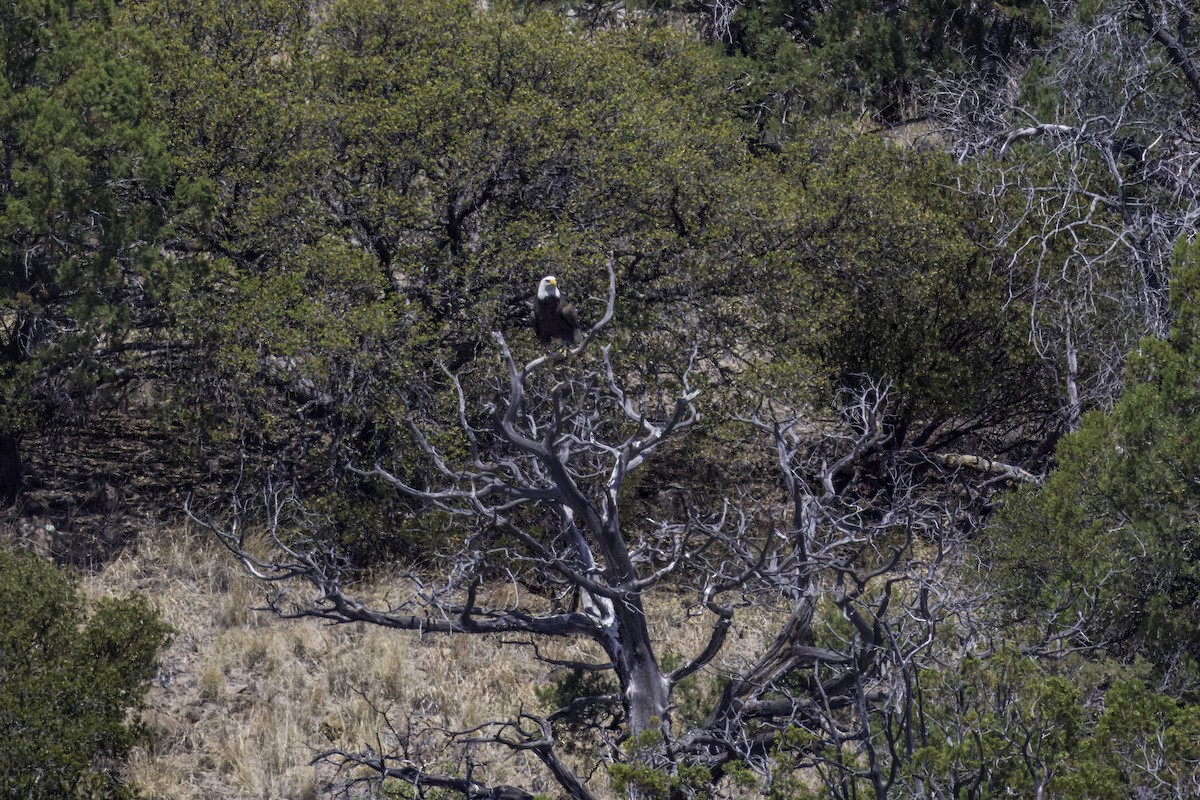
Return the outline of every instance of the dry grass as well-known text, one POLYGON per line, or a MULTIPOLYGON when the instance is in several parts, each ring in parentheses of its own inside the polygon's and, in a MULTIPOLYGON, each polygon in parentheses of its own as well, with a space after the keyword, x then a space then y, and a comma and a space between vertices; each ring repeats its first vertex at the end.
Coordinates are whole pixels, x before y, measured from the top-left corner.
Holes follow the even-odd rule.
MULTIPOLYGON (((549 669, 522 648, 504 647, 495 638, 430 636, 359 626, 333 626, 314 620, 282 620, 252 607, 262 605, 261 589, 217 543, 197 532, 174 529, 143 534, 137 546, 83 582, 92 596, 122 595, 134 590, 150 598, 177 633, 150 694, 144 718, 153 733, 153 744, 134 753, 128 779, 151 798, 315 798, 329 795, 337 776, 328 765, 310 766, 315 753, 333 747, 355 749, 388 741, 384 710, 394 723, 463 729, 524 708, 537 708, 535 688, 547 681, 549 669)), ((703 648, 705 629, 700 619, 685 623, 677 600, 665 597, 651 604, 655 635, 664 650, 692 654, 703 648)), ((553 792, 553 786, 535 761, 505 754, 488 778, 553 792)), ((413 754, 434 765, 443 757, 436 736, 417 736, 426 749, 413 754)), ((759 631, 743 628, 736 651, 749 654, 761 648, 759 631)), ((378 591, 384 591, 389 581, 380 577, 378 591)))

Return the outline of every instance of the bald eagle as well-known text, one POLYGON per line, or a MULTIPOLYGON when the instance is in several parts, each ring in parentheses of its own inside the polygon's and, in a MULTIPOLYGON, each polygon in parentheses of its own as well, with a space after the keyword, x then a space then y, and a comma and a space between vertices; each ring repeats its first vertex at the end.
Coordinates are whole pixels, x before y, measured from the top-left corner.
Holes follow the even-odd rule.
POLYGON ((550 345, 554 339, 561 339, 568 347, 578 342, 579 332, 578 314, 572 304, 563 301, 558 289, 556 277, 548 276, 540 281, 533 309, 532 325, 539 341, 544 346, 550 345))

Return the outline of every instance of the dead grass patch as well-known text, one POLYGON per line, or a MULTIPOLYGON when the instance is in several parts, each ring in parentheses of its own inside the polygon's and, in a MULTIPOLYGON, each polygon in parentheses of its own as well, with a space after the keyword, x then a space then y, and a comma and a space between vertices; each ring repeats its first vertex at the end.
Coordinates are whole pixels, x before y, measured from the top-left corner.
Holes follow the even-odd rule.
MULTIPOLYGON (((137 545, 103 569, 82 579, 87 592, 95 597, 139 592, 149 597, 177 633, 149 695, 144 720, 154 736, 150 744, 133 753, 128 779, 151 798, 314 798, 328 796, 334 775, 329 767, 309 765, 316 753, 331 748, 379 747, 389 737, 385 712, 394 724, 463 729, 540 705, 535 690, 551 678, 551 670, 524 647, 505 646, 495 637, 427 635, 359 626, 325 624, 318 620, 283 620, 253 607, 263 605, 262 589, 213 538, 187 528, 144 532, 137 545)), ((678 599, 665 594, 648 601, 654 636, 662 650, 694 656, 706 643, 712 615, 688 616, 678 599)), ((488 778, 554 792, 535 761, 505 753, 488 778)), ((743 659, 760 650, 765 619, 745 619, 735 631, 731 659, 743 659)), ((544 642, 542 651, 550 656, 603 659, 593 644, 544 642)), ((366 590, 380 597, 397 585, 381 573, 366 590)), ((430 765, 438 762, 437 737, 426 730, 430 765)), ((496 587, 497 596, 513 589, 496 587)))

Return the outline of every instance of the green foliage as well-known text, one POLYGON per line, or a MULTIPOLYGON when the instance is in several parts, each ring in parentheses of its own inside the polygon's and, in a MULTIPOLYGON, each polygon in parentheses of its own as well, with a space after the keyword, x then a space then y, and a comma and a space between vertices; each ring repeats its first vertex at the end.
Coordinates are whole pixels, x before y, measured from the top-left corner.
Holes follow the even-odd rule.
POLYGON ((915 779, 943 789, 954 796, 999 797, 1010 791, 1030 797, 1038 786, 1043 793, 1062 772, 1062 766, 1082 739, 1083 717, 1080 691, 1069 680, 1042 672, 1037 663, 1014 652, 1004 652, 986 661, 966 660, 958 672, 928 672, 922 678, 929 729, 923 732, 923 745, 914 751, 909 769, 915 779))
MULTIPOLYGON (((154 114, 150 77, 154 48, 143 30, 125 25, 109 0, 31 2, 19 0, 0 8, 0 47, 3 51, 3 78, 0 82, 0 137, 5 159, 0 174, 0 307, 4 322, 0 343, 0 437, 5 442, 6 460, 18 461, 15 443, 36 425, 85 410, 98 387, 106 385, 140 348, 133 330, 178 289, 173 261, 163 256, 173 164, 154 114)), ((7 463, 0 467, 0 491, 11 501, 17 488, 19 464, 7 463)))
POLYGON ((905 781, 953 796, 992 798, 1040 795, 1049 798, 1097 798, 1156 797, 1166 787, 1184 787, 1191 779, 1200 751, 1200 726, 1195 707, 1149 690, 1136 675, 1145 670, 1069 659, 1056 664, 1039 662, 1006 649, 985 660, 967 660, 957 671, 927 671, 921 676, 926 727, 906 769, 905 781))
MULTIPOLYGON (((617 317, 604 335, 619 373, 638 386, 674 386, 694 351, 715 419, 765 395, 793 408, 828 407, 840 388, 876 380, 891 383, 898 440, 910 423, 957 419, 1005 428, 988 446, 1014 453, 1052 422, 1053 392, 1027 339, 1028 321, 1048 322, 1023 293, 1049 261, 1098 298, 1083 326, 1119 341, 1131 329, 1120 315, 1123 263, 1105 241, 1080 240, 1075 221, 1121 227, 1092 197, 1115 192, 1107 166, 1070 175, 1085 189, 1058 209, 1063 225, 1035 258, 1017 251, 1012 276, 993 268, 991 207, 961 190, 965 173, 944 152, 862 132, 862 115, 889 127, 919 113, 928 80, 1025 58, 1050 30, 1044 4, 740 1, 727 30, 705 29, 718 48, 654 15, 661 11, 713 13, 713 3, 632 3, 623 23, 589 2, 591 28, 531 2, 333 0, 319 7, 280 0, 12 1, 0 9, 4 78, 0 85, 0 493, 12 498, 17 442, 99 402, 123 382, 152 376, 163 402, 154 412, 185 461, 204 459, 249 485, 274 480, 304 497, 293 535, 327 535, 360 563, 384 549, 416 559, 437 551, 453 524, 346 468, 382 463, 411 484, 423 485, 413 425, 452 466, 466 449, 446 368, 460 379, 470 421, 486 429, 483 409, 497 391, 492 331, 502 331, 519 359, 536 354, 525 320, 536 279, 555 272, 588 325, 600 313, 609 252, 619 252, 617 317)), ((1182 244, 1172 288, 1176 325, 1167 341, 1145 341, 1130 362, 1126 398, 1063 441, 1047 485, 1015 495, 981 545, 1024 630, 1084 619, 1083 636, 1127 660, 1142 653, 1171 692, 1192 701, 1200 681, 1200 557, 1189 533, 1197 517, 1200 254, 1182 244)), ((908 774, 987 794, 1005 787, 1099 797, 1136 772, 1169 781, 1195 759, 1190 712, 1130 679, 1086 689, 1010 653, 924 678, 936 708, 908 774), (1155 746, 1162 769, 1138 772, 1134 761, 1155 746), (1028 753, 1012 731, 1035 732, 1042 751, 1028 753)), ((77 777, 126 751, 134 730, 123 726, 165 634, 139 600, 101 604, 87 621, 70 592, 46 577, 9 607, 56 608, 17 619, 4 637, 5 725, 29 703, 43 704, 52 742, 17 737, 1 756, 76 770, 52 785, 67 793, 118 792, 107 778, 77 777), (36 659, 63 658, 23 684, 8 665, 36 659), (61 706, 76 685, 101 711, 61 706), (37 686, 58 694, 32 701, 37 686)), ((540 693, 568 747, 588 728, 612 724, 613 704, 571 704, 617 691, 609 675, 572 671, 540 693)), ((830 749, 798 728, 777 741, 772 797, 803 796, 797 770, 857 768, 851 746, 830 749)), ((639 762, 612 769, 615 784, 650 796, 707 795, 712 775, 639 762)), ((1059 114, 1059 52, 1033 60, 1016 89, 1033 116, 1059 114)), ((1049 194, 1073 162, 1022 141, 997 169, 1023 164, 1049 194)), ((696 674, 675 687, 674 724, 699 725, 721 687, 696 674)), ((840 648, 854 633, 840 610, 825 607, 812 634, 816 644, 840 648)), ((654 474, 628 481, 621 502, 655 496, 654 474)), ((1032 241, 1045 219, 1029 213, 1011 238, 1032 241)), ((673 460, 723 459, 709 440, 673 460)), ((1080 374, 1101 373, 1106 353, 1081 353, 1080 374)), ((1131 204, 1149 196, 1151 180, 1123 186, 1131 204)), ((1084 2, 1075 16, 1087 22, 1104 9, 1084 2)), ((1121 71, 1099 82, 1120 95, 1121 71)))
POLYGON ((0 600, 9 611, 0 632, 0 796, 34 798, 93 797, 130 797, 132 792, 119 781, 115 771, 141 733, 138 725, 127 722, 129 711, 137 709, 157 665, 158 654, 170 639, 170 631, 141 596, 101 601, 86 611, 69 576, 29 554, 0 548, 0 600))
POLYGON ((1195 786, 1196 769, 1200 761, 1200 705, 1180 703, 1174 698, 1151 691, 1141 680, 1126 676, 1118 680, 1104 695, 1104 709, 1091 735, 1081 748, 1076 760, 1080 766, 1075 775, 1063 779, 1064 795, 1100 797, 1115 784, 1127 788, 1131 796, 1148 796, 1167 787, 1195 786))
POLYGON ((155 88, 155 116, 165 128, 168 145, 182 177, 176 189, 181 205, 172 222, 188 253, 211 248, 219 255, 250 260, 312 238, 313 225, 318 236, 323 216, 311 197, 320 187, 314 179, 328 160, 320 158, 303 124, 310 81, 306 40, 311 18, 303 6, 278 0, 253 4, 239 0, 204 0, 180 4, 141 0, 126 9, 133 23, 152 31, 161 56, 155 88))
MULTIPOLYGON (((892 4, 871 0, 837 0, 821 3, 804 0, 749 0, 730 5, 660 0, 625 4, 641 19, 648 17, 665 26, 676 23, 681 13, 691 13, 709 40, 741 63, 744 79, 739 87, 744 106, 755 118, 762 141, 775 142, 794 138, 796 122, 809 115, 870 115, 888 126, 917 116, 926 98, 923 93, 940 78, 971 72, 985 73, 1001 64, 1017 62, 1049 39, 1051 18, 1045 6, 1025 0, 1010 3, 918 2, 892 4)), ((574 9, 577 20, 598 29, 617 23, 604 3, 524 0, 519 5, 574 9)))
POLYGON ((449 789, 444 789, 419 786, 407 781, 388 779, 381 784, 379 796, 385 800, 455 800, 462 797, 462 793, 449 789))
POLYGON ((820 750, 820 737, 797 726, 790 726, 775 736, 771 754, 771 769, 766 788, 766 794, 769 800, 812 800, 817 796, 807 786, 802 773, 802 768, 810 763, 809 756, 814 751, 820 750))
POLYGON ((899 6, 870 0, 838 0, 828 3, 759 0, 740 4, 728 32, 714 30, 712 34, 724 37, 729 52, 743 54, 756 81, 746 90, 763 95, 755 111, 770 124, 764 127, 765 139, 792 138, 785 117, 797 117, 795 108, 821 115, 869 113, 887 126, 918 116, 926 90, 937 78, 994 68, 998 63, 1016 61, 1049 37, 1049 16, 1043 6, 1023 0, 1015 3, 913 2, 899 6), (764 108, 774 106, 775 115, 763 114, 764 108))
MULTIPOLYGON (((729 275, 702 252, 711 241, 725 241, 739 206, 724 202, 746 158, 719 60, 685 36, 648 26, 607 32, 602 46, 584 39, 553 15, 482 11, 475 3, 343 1, 330 6, 318 25, 288 13, 287 5, 219 0, 189 9, 146 0, 132 10, 139 23, 152 27, 171 56, 160 89, 163 121, 189 178, 188 190, 206 210, 180 221, 190 240, 205 251, 203 283, 176 306, 179 322, 197 347, 171 409, 205 456, 296 483, 307 499, 316 498, 348 541, 375 534, 406 512, 347 475, 345 464, 413 463, 406 420, 443 420, 454 415, 442 365, 465 375, 467 394, 484 397, 494 389, 471 376, 470 366, 492 353, 491 331, 504 331, 520 357, 534 352, 526 330, 529 297, 540 275, 557 272, 588 324, 599 314, 607 251, 636 244, 644 270, 623 275, 621 318, 614 332, 627 369, 654 370, 679 364, 679 338, 667 323, 710 291, 729 292, 729 275)), ((699 321, 696 334, 716 337, 731 330, 699 321)), ((714 250, 724 264, 736 254, 714 250)))
POLYGON ((762 347, 776 357, 763 370, 768 379, 795 386, 805 373, 823 382, 827 390, 860 383, 865 375, 890 382, 909 413, 916 415, 1027 413, 1045 405, 1046 389, 1037 378, 1035 360, 1022 334, 1025 322, 1003 303, 1004 285, 981 246, 987 232, 977 218, 981 211, 976 202, 955 189, 957 169, 943 154, 896 146, 871 136, 853 136, 835 129, 815 128, 802 146, 790 147, 778 164, 780 193, 773 199, 771 212, 780 236, 796 244, 769 257, 759 299, 774 343, 762 347))
POLYGON ((605 724, 616 711, 618 704, 615 700, 607 701, 599 698, 615 698, 619 692, 619 685, 610 672, 573 669, 554 676, 545 684, 534 689, 538 699, 546 709, 555 714, 556 736, 566 751, 582 755, 590 754, 593 741, 589 733, 605 724), (575 703, 586 698, 597 698, 599 702, 575 703))
POLYGON ((1121 655, 1140 654, 1164 669, 1175 665, 1173 680, 1195 692, 1195 663, 1200 654, 1197 555, 1191 528, 1200 510, 1200 499, 1193 477, 1200 469, 1200 406, 1195 387, 1200 368, 1200 339, 1196 335, 1200 255, 1195 245, 1184 243, 1178 249, 1171 297, 1176 320, 1168 340, 1145 339, 1129 361, 1124 395, 1110 413, 1094 412, 1086 416, 1079 431, 1064 438, 1056 451, 1056 467, 1042 488, 1025 490, 1012 498, 984 544, 1001 586, 1012 592, 1012 603, 1033 624, 1051 609, 1063 617, 1080 615, 1087 623, 1083 633, 1121 655))
POLYGON ((696 800, 707 800, 712 797, 712 774, 700 765, 678 765, 670 769, 653 767, 634 762, 611 764, 608 769, 614 789, 617 793, 653 800, 673 800, 677 798, 690 798, 696 800))
POLYGON ((955 170, 947 159, 826 126, 807 125, 805 140, 778 156, 754 156, 745 143, 755 135, 736 90, 745 64, 718 54, 681 32, 643 20, 584 33, 554 14, 496 4, 338 0, 319 17, 296 13, 294 3, 215 0, 183 5, 143 0, 128 10, 132 22, 154 32, 162 70, 155 110, 179 169, 172 231, 191 253, 188 292, 171 305, 174 326, 189 343, 188 363, 163 414, 192 433, 187 454, 295 484, 347 542, 375 538, 413 511, 345 470, 379 461, 421 483, 407 421, 416 419, 451 457, 459 444, 441 439, 439 427, 455 413, 442 365, 461 375, 468 398, 492 396, 492 331, 503 331, 519 358, 536 353, 526 329, 529 297, 540 275, 556 273, 587 324, 599 314, 608 252, 634 253, 618 260, 618 314, 607 335, 619 371, 667 385, 689 360, 691 344, 705 367, 692 380, 723 384, 728 398, 783 392, 794 402, 827 401, 834 388, 867 375, 894 381, 911 414, 976 413, 982 405, 1037 394, 1001 303, 1005 291, 980 256, 980 209, 954 190, 955 170))

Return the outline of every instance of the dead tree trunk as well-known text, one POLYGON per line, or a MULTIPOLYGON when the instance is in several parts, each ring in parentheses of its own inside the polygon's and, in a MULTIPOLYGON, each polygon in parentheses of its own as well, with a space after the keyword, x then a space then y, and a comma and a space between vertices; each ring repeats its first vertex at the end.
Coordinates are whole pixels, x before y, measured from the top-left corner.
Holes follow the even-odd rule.
MULTIPOLYGON (((934 627, 952 606, 928 599, 952 544, 953 509, 916 490, 911 473, 886 456, 896 437, 886 426, 887 389, 875 384, 844 396, 837 431, 752 418, 747 426, 773 445, 786 499, 758 503, 751 494, 721 501, 719 510, 687 508, 678 518, 622 525, 622 485, 671 437, 699 420, 688 367, 680 371, 672 404, 629 395, 618 380, 607 348, 588 364, 582 352, 614 314, 616 274, 610 262, 609 310, 573 352, 540 356, 520 367, 502 335, 494 334, 503 371, 479 393, 495 399, 475 414, 460 377, 445 373, 458 404, 453 437, 435 438, 433 421, 412 421, 411 436, 427 467, 420 488, 383 464, 353 471, 391 487, 451 521, 437 574, 414 569, 383 602, 356 595, 356 575, 328 536, 287 490, 264 492, 274 551, 268 558, 246 544, 241 525, 209 525, 256 576, 282 586, 307 583, 310 591, 299 599, 282 591, 271 598, 277 612, 433 634, 501 634, 506 646, 527 647, 547 665, 611 679, 604 689, 554 700, 558 707, 542 717, 525 708, 466 730, 439 730, 444 739, 472 752, 483 743, 535 755, 567 796, 595 800, 585 780, 562 755, 561 724, 581 710, 594 712, 584 724, 590 751, 628 781, 628 797, 687 797, 707 791, 733 762, 745 764, 768 782, 788 757, 796 770, 825 772, 834 798, 850 798, 862 779, 884 798, 898 775, 890 738, 912 701, 910 687, 924 653, 935 644, 934 627), (685 616, 708 623, 708 639, 698 653, 668 672, 656 648, 645 608, 651 592, 666 582, 675 597, 690 593, 685 616), (723 684, 690 730, 670 718, 683 680, 719 669, 723 684), (760 651, 719 664, 736 612, 755 606, 754 625, 774 624, 760 651), (547 638, 596 644, 603 657, 550 658, 542 648, 547 638), (533 603, 527 585, 549 587, 533 603), (452 439, 453 458, 438 446, 452 439), (494 591, 508 581, 511 593, 494 591)), ((395 756, 334 750, 320 756, 337 764, 369 767, 380 775, 448 789, 470 798, 496 797, 502 788, 419 770, 405 759, 395 756)), ((922 458, 919 469, 942 469, 935 460, 922 458)), ((482 775, 473 761, 463 774, 482 775)))

